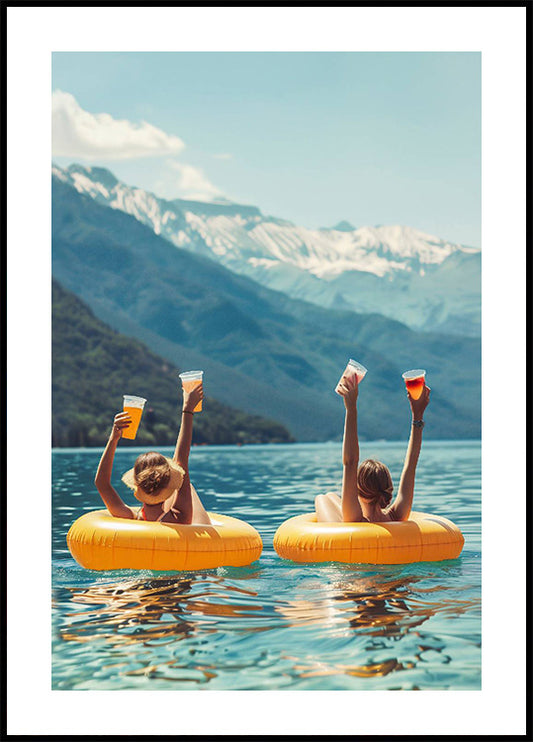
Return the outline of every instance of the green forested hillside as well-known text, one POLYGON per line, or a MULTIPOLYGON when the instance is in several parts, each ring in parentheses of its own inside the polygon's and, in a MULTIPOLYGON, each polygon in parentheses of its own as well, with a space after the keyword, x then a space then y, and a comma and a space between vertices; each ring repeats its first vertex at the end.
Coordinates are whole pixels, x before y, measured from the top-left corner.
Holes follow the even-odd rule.
MULTIPOLYGON (((153 353, 139 342, 116 332, 96 318, 86 305, 54 280, 52 290, 53 349, 52 354, 52 446, 102 446, 107 439, 114 416, 122 407, 122 394, 127 393, 145 397, 147 401, 136 441, 123 441, 123 445, 174 445, 180 418, 181 392, 177 368, 153 353)), ((195 416, 193 442, 216 444, 241 443, 287 442, 293 439, 281 424, 256 416, 251 416, 220 403, 209 396, 209 379, 205 378, 205 397, 202 413, 195 416)))

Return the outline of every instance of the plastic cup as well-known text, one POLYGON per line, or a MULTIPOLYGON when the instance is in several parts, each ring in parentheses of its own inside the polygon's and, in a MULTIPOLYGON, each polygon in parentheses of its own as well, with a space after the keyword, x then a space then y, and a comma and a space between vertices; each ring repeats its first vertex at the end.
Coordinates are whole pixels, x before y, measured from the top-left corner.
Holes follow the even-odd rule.
POLYGON ((128 412, 132 420, 128 427, 123 429, 122 433, 122 437, 131 440, 135 439, 143 411, 144 406, 146 399, 140 397, 128 395, 124 395, 123 408, 123 412, 128 412))
POLYGON ((402 376, 405 382, 406 387, 412 398, 416 400, 420 398, 424 389, 426 371, 423 369, 413 369, 403 373, 402 376))
MULTIPOLYGON (((184 391, 190 391, 201 384, 203 380, 203 371, 199 370, 191 371, 180 373, 179 376, 182 382, 182 387, 184 391)), ((196 405, 193 411, 198 412, 202 410, 202 400, 196 405)))
POLYGON ((352 359, 349 359, 348 363, 335 389, 336 394, 340 394, 339 387, 342 381, 342 377, 346 375, 348 384, 355 383, 359 384, 363 379, 367 372, 367 369, 363 365, 352 359))

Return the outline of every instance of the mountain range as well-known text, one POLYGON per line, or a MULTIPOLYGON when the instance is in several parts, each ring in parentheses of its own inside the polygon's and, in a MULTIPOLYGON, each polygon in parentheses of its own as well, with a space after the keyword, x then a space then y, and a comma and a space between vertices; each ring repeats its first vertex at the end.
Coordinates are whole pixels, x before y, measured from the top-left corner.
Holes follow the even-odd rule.
MULTIPOLYGON (((54 279, 52 283, 52 446, 102 446, 106 444, 114 415, 122 408, 122 396, 125 392, 143 395, 147 401, 135 441, 122 440, 121 445, 174 445, 180 420, 181 391, 177 368, 152 352, 144 345, 113 330, 98 319, 80 299, 54 279)), ((288 442, 292 440, 287 430, 278 423, 256 416, 250 416, 206 396, 202 413, 195 416, 193 444, 235 444, 288 442)))
POLYGON ((229 202, 209 203, 179 199, 168 201, 142 189, 122 183, 108 169, 76 165, 64 169, 54 166, 53 171, 56 177, 101 204, 128 213, 176 246, 213 260, 270 288, 324 307, 377 313, 399 320, 412 328, 479 337, 481 325, 481 253, 479 249, 453 243, 403 225, 354 227, 344 220, 332 228, 310 229, 270 216, 264 216, 257 207, 229 202))
MULTIPOLYGON (((327 309, 267 288, 255 281, 231 270, 209 257, 176 246, 135 217, 81 192, 57 173, 53 178, 52 231, 53 276, 89 306, 96 316, 116 330, 145 344, 152 352, 181 368, 203 368, 206 394, 232 407, 282 423, 299 440, 335 440, 342 436, 343 404, 333 390, 349 356, 358 359, 369 369, 359 397, 361 439, 396 439, 408 436, 409 412, 400 372, 415 366, 425 367, 433 390, 426 431, 429 438, 468 438, 480 436, 480 343, 478 338, 414 331, 402 323, 378 314, 364 314, 344 309, 327 309)), ((211 204, 214 211, 227 205, 211 204)))

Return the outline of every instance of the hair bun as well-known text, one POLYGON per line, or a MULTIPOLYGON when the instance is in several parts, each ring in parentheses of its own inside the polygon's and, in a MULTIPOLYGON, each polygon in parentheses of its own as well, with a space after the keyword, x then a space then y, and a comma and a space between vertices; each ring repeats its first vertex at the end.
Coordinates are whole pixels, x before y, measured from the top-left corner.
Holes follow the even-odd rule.
POLYGON ((387 490, 382 490, 380 493, 379 504, 381 508, 383 508, 387 507, 390 503, 392 499, 392 492, 387 490))
POLYGON ((153 494, 159 490, 167 486, 170 479, 170 467, 166 461, 164 464, 148 467, 140 471, 135 477, 137 485, 147 494, 153 494))

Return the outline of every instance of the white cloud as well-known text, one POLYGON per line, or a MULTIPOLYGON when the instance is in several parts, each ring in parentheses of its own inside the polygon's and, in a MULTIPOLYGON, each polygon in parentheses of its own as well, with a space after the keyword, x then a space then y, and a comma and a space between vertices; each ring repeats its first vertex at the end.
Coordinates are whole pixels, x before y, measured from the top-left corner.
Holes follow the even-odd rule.
MULTIPOLYGON (((193 166, 174 160, 166 162, 170 168, 177 173, 177 177, 171 179, 167 177, 164 186, 170 198, 170 190, 173 198, 179 197, 192 200, 209 201, 223 196, 222 192, 219 188, 212 184, 202 170, 193 166)), ((164 187, 161 182, 160 187, 164 187)))
POLYGON ((218 154, 213 154, 213 158, 216 159, 225 160, 229 160, 233 158, 233 155, 230 153, 216 153, 218 154))
POLYGON ((180 153, 185 146, 183 141, 178 137, 170 135, 146 122, 135 124, 127 120, 119 120, 106 113, 93 114, 85 111, 71 94, 56 89, 52 97, 52 140, 53 156, 64 156, 91 159, 103 158, 108 159, 131 159, 149 156, 159 156, 180 153))

